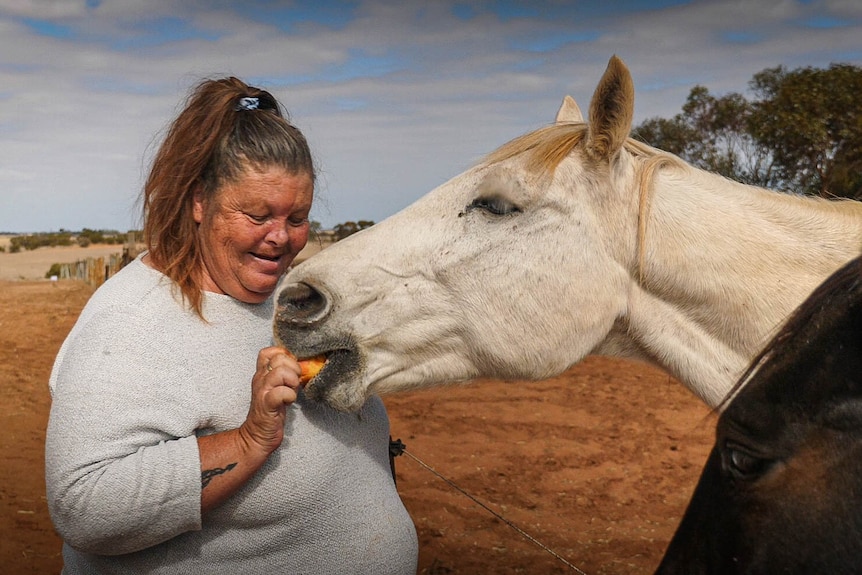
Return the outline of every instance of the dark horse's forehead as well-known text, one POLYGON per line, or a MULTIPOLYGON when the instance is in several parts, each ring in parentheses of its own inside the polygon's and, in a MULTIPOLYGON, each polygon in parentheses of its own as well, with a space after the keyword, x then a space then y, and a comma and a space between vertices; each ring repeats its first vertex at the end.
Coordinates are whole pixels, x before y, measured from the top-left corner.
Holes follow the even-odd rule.
POLYGON ((770 429, 802 421, 833 428, 848 430, 862 426, 862 259, 857 258, 839 270, 813 292, 759 356, 743 387, 721 416, 719 425, 733 425, 754 433, 768 433, 770 429))
POLYGON ((843 432, 857 432, 862 433, 862 398, 857 396, 850 398, 836 398, 836 401, 830 402, 822 412, 820 422, 824 426, 843 432))
MULTIPOLYGON (((828 336, 817 340, 818 350, 801 358, 797 356, 780 362, 774 358, 753 375, 745 387, 721 415, 718 425, 720 431, 743 433, 750 437, 768 438, 780 433, 789 436, 800 426, 813 425, 845 432, 856 431, 862 432, 862 346, 848 347, 842 334, 833 333, 828 336)), ((862 324, 858 329, 862 334, 862 324)))

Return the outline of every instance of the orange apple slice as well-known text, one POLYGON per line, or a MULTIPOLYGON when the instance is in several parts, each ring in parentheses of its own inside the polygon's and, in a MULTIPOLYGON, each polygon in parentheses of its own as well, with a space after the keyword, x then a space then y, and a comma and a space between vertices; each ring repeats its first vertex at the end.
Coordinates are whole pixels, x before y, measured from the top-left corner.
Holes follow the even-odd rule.
POLYGON ((319 373, 323 367, 326 361, 326 357, 322 355, 298 361, 301 369, 300 382, 303 383, 307 383, 319 373))

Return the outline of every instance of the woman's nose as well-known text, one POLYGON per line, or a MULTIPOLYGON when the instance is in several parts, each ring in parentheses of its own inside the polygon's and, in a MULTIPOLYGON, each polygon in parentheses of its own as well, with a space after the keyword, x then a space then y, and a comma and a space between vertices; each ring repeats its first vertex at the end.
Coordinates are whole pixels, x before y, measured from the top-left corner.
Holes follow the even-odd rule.
POLYGON ((266 236, 266 241, 275 246, 282 247, 287 244, 290 238, 287 223, 283 221, 275 220, 271 224, 266 236))

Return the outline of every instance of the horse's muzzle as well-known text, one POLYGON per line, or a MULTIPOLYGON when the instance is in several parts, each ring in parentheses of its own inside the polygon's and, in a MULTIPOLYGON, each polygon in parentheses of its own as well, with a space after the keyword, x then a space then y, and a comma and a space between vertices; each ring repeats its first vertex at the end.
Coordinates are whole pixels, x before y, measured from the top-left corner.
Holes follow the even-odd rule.
POLYGON ((329 313, 331 305, 330 298, 307 283, 299 282, 285 285, 278 294, 275 321, 283 325, 298 327, 309 327, 323 320, 329 313))

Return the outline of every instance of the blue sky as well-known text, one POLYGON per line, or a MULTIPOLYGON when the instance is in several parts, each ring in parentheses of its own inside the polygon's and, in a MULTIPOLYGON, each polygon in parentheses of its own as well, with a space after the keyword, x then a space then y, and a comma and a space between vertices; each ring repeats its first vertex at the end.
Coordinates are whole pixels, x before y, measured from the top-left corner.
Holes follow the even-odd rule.
POLYGON ((564 95, 571 94, 585 109, 611 54, 618 54, 632 70, 636 89, 635 125, 648 117, 670 117, 679 112, 691 88, 700 83, 715 95, 746 91, 753 74, 770 67, 825 67, 834 62, 862 65, 862 3, 857 0, 629 0, 427 1, 243 0, 0 0, 0 233, 92 229, 126 230, 140 226, 137 198, 151 158, 165 129, 193 85, 203 78, 233 75, 274 92, 310 141, 321 172, 313 218, 327 227, 349 220, 380 221, 452 177, 507 140, 551 122, 564 95))

